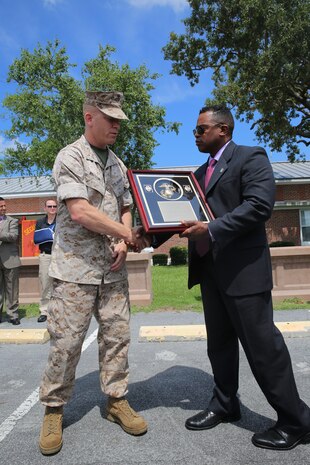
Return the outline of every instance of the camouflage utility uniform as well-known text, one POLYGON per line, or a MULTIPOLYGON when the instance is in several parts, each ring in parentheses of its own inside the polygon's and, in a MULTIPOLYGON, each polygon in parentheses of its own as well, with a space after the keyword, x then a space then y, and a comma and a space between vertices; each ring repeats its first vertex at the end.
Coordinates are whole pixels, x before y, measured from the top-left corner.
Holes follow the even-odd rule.
POLYGON ((67 402, 73 389, 76 367, 81 354, 81 350, 93 313, 99 323, 98 340, 101 389, 109 396, 119 398, 127 394, 128 376, 128 351, 130 339, 129 320, 130 312, 127 273, 125 265, 121 270, 111 272, 110 267, 114 260, 112 256, 114 245, 117 239, 90 231, 72 220, 65 203, 67 199, 80 198, 85 199, 92 205, 115 221, 120 222, 122 209, 132 204, 125 166, 110 149, 105 167, 83 135, 77 141, 61 150, 56 159, 53 172, 53 176, 56 183, 59 208, 50 269, 50 274, 54 279, 53 295, 48 308, 48 328, 51 338, 51 345, 47 368, 43 376, 40 391, 40 399, 43 404, 52 407, 60 406, 67 402))

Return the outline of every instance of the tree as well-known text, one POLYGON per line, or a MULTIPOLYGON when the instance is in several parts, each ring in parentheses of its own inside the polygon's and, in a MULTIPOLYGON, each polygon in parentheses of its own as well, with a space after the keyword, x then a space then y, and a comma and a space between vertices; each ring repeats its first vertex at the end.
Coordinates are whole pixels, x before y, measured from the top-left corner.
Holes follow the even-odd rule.
POLYGON ((100 45, 98 57, 86 63, 83 70, 83 76, 85 80, 85 86, 87 90, 94 90, 99 89, 112 90, 116 89, 124 93, 125 99, 123 108, 129 120, 122 123, 122 128, 113 149, 124 162, 126 166, 135 169, 146 169, 152 166, 152 157, 156 146, 158 145, 154 136, 155 131, 160 130, 174 131, 178 132, 179 123, 173 123, 165 122, 165 116, 166 112, 164 107, 152 104, 150 92, 154 89, 152 82, 156 80, 159 76, 158 74, 151 74, 143 64, 136 69, 131 69, 128 64, 120 66, 118 63, 112 63, 109 58, 111 53, 116 49, 108 45, 105 49, 100 45))
POLYGON ((92 90, 120 90, 124 92, 126 101, 125 110, 131 120, 124 124, 117 143, 113 148, 130 168, 149 168, 152 164, 151 160, 156 143, 154 136, 156 130, 178 131, 179 123, 169 123, 165 121, 165 108, 151 104, 150 91, 154 88, 150 81, 157 80, 158 74, 150 74, 144 65, 132 71, 128 65, 121 66, 110 61, 109 56, 115 49, 109 46, 105 48, 100 47, 98 57, 85 64, 81 77, 85 82, 77 80, 70 75, 70 71, 75 65, 69 63, 65 48, 61 46, 59 41, 55 40, 43 47, 39 44, 33 53, 23 49, 20 56, 10 66, 7 81, 17 83, 17 92, 6 97, 2 104, 10 111, 12 127, 5 132, 6 136, 15 141, 14 147, 6 149, 5 156, 0 165, 3 173, 42 174, 50 172, 55 158, 59 150, 79 137, 84 131, 84 123, 82 113, 82 106, 84 95, 83 89, 92 90), (27 142, 19 142, 26 138, 27 142))
POLYGON ((17 83, 17 92, 6 97, 3 101, 3 106, 10 110, 11 126, 5 133, 7 137, 15 141, 15 147, 6 149, 1 166, 4 173, 41 174, 50 171, 57 153, 63 146, 72 141, 80 134, 83 128, 83 119, 81 113, 83 94, 81 84, 69 75, 69 69, 76 65, 69 64, 65 48, 60 46, 60 42, 56 39, 54 43, 48 42, 44 48, 39 44, 32 54, 24 48, 21 52, 20 57, 13 62, 9 69, 7 81, 17 83), (28 142, 20 142, 21 138, 26 138, 28 142))
POLYGON ((286 145, 288 160, 293 161, 304 156, 299 149, 310 145, 310 100, 309 95, 310 73, 310 0, 189 0, 192 15, 184 20, 185 34, 179 35, 171 33, 169 42, 163 49, 165 58, 173 61, 172 72, 178 75, 184 74, 193 86, 199 82, 201 71, 211 67, 213 71, 213 79, 215 87, 212 99, 208 99, 206 103, 227 103, 230 107, 235 108, 237 118, 248 122, 253 121, 252 127, 259 141, 269 144, 272 150, 280 151, 286 145))

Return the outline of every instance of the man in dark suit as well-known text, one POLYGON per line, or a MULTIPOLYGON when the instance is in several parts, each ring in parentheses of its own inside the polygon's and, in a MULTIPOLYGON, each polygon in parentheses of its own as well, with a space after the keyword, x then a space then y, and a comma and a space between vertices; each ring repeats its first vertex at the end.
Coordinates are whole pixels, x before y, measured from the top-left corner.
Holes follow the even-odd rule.
POLYGON ((232 140, 234 122, 230 111, 224 107, 204 107, 200 112, 194 134, 198 151, 211 154, 208 161, 197 170, 195 175, 216 218, 208 224, 200 222, 184 222, 187 228, 180 236, 189 238, 189 287, 200 284, 208 336, 208 353, 213 371, 215 386, 207 409, 186 420, 186 427, 194 431, 212 428, 223 422, 240 420, 240 409, 238 396, 239 352, 238 340, 241 343, 255 378, 271 406, 275 409, 278 418, 275 426, 265 432, 253 434, 252 441, 255 446, 278 450, 290 449, 301 443, 310 442, 310 408, 300 399, 295 382, 290 357, 282 335, 274 325, 271 293, 272 285, 272 272, 270 254, 265 231, 265 222, 270 218, 274 204, 275 184, 272 169, 265 151, 261 148, 236 145, 232 140), (209 172, 211 164, 215 165, 211 177, 209 172), (205 184, 206 176, 210 180, 205 184))
MULTIPOLYGON (((208 355, 212 366, 215 384, 212 397, 207 408, 187 420, 185 426, 191 430, 207 430, 223 422, 237 421, 241 418, 239 400, 237 396, 239 372, 239 340, 242 345, 255 378, 271 406, 275 409, 278 418, 275 426, 265 432, 253 434, 252 441, 255 446, 274 450, 289 450, 301 443, 310 442, 310 408, 300 399, 295 382, 290 357, 282 335, 274 324, 271 292, 272 286, 272 267, 265 229, 265 223, 271 216, 275 195, 275 184, 272 169, 266 153, 262 148, 236 145, 232 140, 234 121, 230 111, 224 107, 203 107, 200 112, 194 133, 196 144, 200 152, 211 154, 208 161, 199 168, 195 174, 215 218, 209 224, 198 221, 184 222, 186 230, 180 235, 189 239, 189 287, 200 284, 207 332, 208 355)), ((172 235, 167 234, 148 237, 140 228, 138 232, 140 236, 138 251, 149 244, 156 248, 172 235)))
POLYGON ((21 264, 17 242, 18 238, 18 219, 6 215, 6 201, 0 196, 0 322, 1 322, 4 300, 6 300, 6 309, 9 320, 13 325, 19 325, 20 323, 18 312, 19 300, 19 268, 21 264))

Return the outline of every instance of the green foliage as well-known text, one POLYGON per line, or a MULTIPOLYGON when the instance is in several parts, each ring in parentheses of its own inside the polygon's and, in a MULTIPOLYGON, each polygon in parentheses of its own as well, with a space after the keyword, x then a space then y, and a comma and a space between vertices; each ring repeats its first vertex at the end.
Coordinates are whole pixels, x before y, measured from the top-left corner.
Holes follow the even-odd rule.
POLYGON ((290 310, 305 309, 309 309, 310 303, 309 301, 304 301, 301 299, 297 297, 290 297, 292 298, 287 298, 282 301, 280 301, 274 302, 274 309, 277 310, 290 310))
POLYGON ((272 150, 280 151, 286 145, 288 160, 293 161, 298 157, 303 158, 299 148, 310 145, 310 111, 309 91, 310 59, 310 2, 302 0, 224 0, 189 0, 192 15, 184 21, 186 29, 185 35, 170 34, 170 42, 163 48, 165 58, 173 61, 172 72, 179 75, 184 74, 193 85, 199 82, 201 70, 212 68, 215 87, 214 98, 206 101, 207 104, 224 102, 236 109, 236 116, 243 121, 252 121, 258 141, 270 144, 272 150))
POLYGON ((151 305, 142 307, 140 306, 133 306, 133 311, 142 311, 147 312, 159 310, 161 311, 168 310, 188 310, 200 312, 202 311, 202 302, 200 292, 200 287, 196 286, 189 290, 187 286, 188 274, 187 266, 163 266, 153 266, 151 270, 152 272, 152 282, 153 300, 151 305))
POLYGON ((269 247, 282 247, 291 246, 295 246, 295 243, 292 241, 274 241, 269 244, 269 247))
POLYGON ((125 97, 124 110, 130 121, 122 123, 122 129, 115 144, 114 143, 113 149, 122 159, 127 167, 134 169, 145 169, 150 168, 153 164, 151 161, 155 147, 158 145, 154 137, 155 131, 161 130, 165 130, 178 132, 179 123, 165 123, 165 109, 161 106, 152 104, 150 92, 155 88, 153 84, 159 76, 158 74, 151 74, 144 64, 135 69, 131 69, 128 64, 122 65, 110 61, 110 54, 116 50, 110 46, 104 48, 100 46, 98 56, 94 59, 86 63, 83 72, 83 76, 85 79, 85 86, 87 90, 94 90, 98 89, 111 90, 118 90, 123 92, 125 97))
POLYGON ((166 266, 168 262, 168 255, 166 254, 154 254, 152 258, 154 267, 155 266, 159 265, 163 266, 166 266))
POLYGON ((3 106, 10 110, 11 126, 5 133, 7 137, 15 141, 15 147, 6 150, 2 168, 3 172, 32 174, 34 168, 38 175, 50 171, 57 153, 61 148, 76 139, 81 133, 83 129, 83 118, 81 112, 83 93, 81 84, 69 75, 69 70, 75 65, 69 64, 65 49, 61 45, 57 39, 54 43, 48 42, 45 49, 39 44, 37 49, 32 53, 25 49, 21 51, 21 56, 10 65, 7 81, 17 83, 17 92, 6 97, 3 102, 3 106), (18 141, 23 137, 27 138, 27 143, 22 143, 18 141))
POLYGON ((169 252, 170 254, 171 261, 171 265, 185 265, 187 262, 187 249, 186 247, 178 246, 173 246, 175 247, 171 247, 169 252))
POLYGON ((128 168, 150 168, 152 164, 151 160, 157 143, 154 136, 155 131, 173 131, 178 133, 179 123, 165 122, 166 111, 161 105, 152 105, 150 92, 154 89, 153 82, 158 78, 158 74, 151 74, 144 65, 132 70, 127 64, 121 66, 117 63, 112 63, 109 56, 116 50, 108 45, 105 49, 100 46, 98 56, 84 65, 81 82, 70 75, 70 71, 75 65, 70 63, 65 47, 61 46, 58 39, 44 47, 39 44, 32 53, 26 49, 22 50, 19 58, 15 59, 9 69, 7 81, 17 84, 16 93, 7 96, 3 101, 3 105, 9 112, 12 126, 4 134, 15 143, 14 147, 6 149, 4 158, 0 163, 0 173, 44 174, 50 171, 59 150, 79 137, 84 132, 84 124, 82 112, 82 105, 84 97, 84 88, 88 90, 119 90, 124 92, 126 101, 124 109, 129 118, 129 122, 124 122, 118 139, 113 149, 124 161, 128 168))
MULTIPOLYGON (((20 304, 18 313, 20 318, 29 318, 38 317, 40 314, 39 308, 39 304, 33 303, 29 304, 20 304)), ((2 315, 2 321, 6 321, 9 317, 6 312, 5 310, 2 315)))

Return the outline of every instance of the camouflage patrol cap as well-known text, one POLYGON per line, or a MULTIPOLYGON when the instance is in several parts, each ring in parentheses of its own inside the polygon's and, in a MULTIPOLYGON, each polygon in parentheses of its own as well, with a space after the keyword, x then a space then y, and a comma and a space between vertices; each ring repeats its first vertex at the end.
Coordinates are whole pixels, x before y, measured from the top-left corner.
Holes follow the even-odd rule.
POLYGON ((112 91, 86 91, 85 95, 85 99, 84 104, 94 106, 97 108, 104 114, 113 118, 121 120, 127 120, 128 118, 122 110, 121 106, 124 99, 122 92, 112 91))

